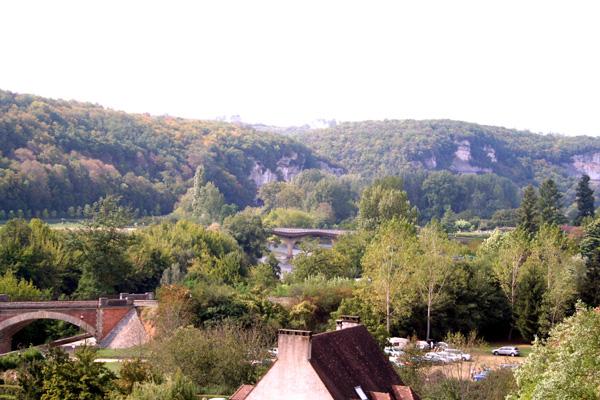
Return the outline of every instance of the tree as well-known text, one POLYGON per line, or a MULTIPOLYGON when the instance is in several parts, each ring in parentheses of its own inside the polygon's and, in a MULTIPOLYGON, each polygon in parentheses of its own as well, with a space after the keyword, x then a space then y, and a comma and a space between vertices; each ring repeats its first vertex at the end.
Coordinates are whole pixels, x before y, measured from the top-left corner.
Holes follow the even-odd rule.
POLYGON ((574 221, 574 225, 581 225, 583 219, 589 217, 593 218, 595 214, 594 201, 594 192, 590 187, 589 183, 591 178, 588 175, 584 174, 579 181, 577 186, 576 193, 577 215, 574 221))
POLYGON ((369 294, 370 300, 377 310, 385 315, 386 327, 389 334, 393 318, 408 314, 408 305, 413 291, 409 289, 410 275, 414 267, 418 262, 418 244, 414 226, 403 220, 393 219, 380 226, 373 240, 366 250, 363 260, 363 277, 369 280, 370 289, 369 294))
POLYGON ((416 287, 421 298, 425 301, 427 308, 427 325, 426 336, 427 340, 431 339, 430 335, 431 331, 431 313, 433 308, 443 295, 450 277, 453 271, 454 258, 458 253, 456 242, 450 240, 439 223, 433 221, 420 231, 418 239, 419 247, 420 251, 419 262, 414 264, 413 269, 413 276, 410 283, 416 287))
POLYGON ((193 307, 191 295, 190 291, 185 287, 178 285, 169 285, 158 288, 157 295, 159 303, 155 316, 154 321, 157 331, 158 338, 168 337, 177 329, 181 327, 186 326, 193 321, 193 315, 192 311, 193 307))
POLYGON ((534 187, 530 185, 525 188, 519 209, 517 210, 518 220, 518 226, 522 228, 526 232, 533 235, 537 230, 539 226, 539 214, 538 199, 534 187))
POLYGON ((580 243, 580 251, 585 261, 585 275, 581 282, 579 292, 583 301, 590 306, 600 306, 600 218, 596 218, 595 220, 588 224, 585 228, 583 237, 580 243))
POLYGON ((538 203, 540 219, 541 223, 558 225, 565 222, 565 218, 562 209, 562 194, 559 192, 555 182, 551 179, 546 179, 540 186, 538 203))
POLYGON ((126 251, 131 242, 131 236, 121 230, 130 223, 132 218, 130 209, 120 205, 120 196, 108 196, 94 203, 90 208, 87 215, 89 220, 85 222, 86 229, 72 234, 72 242, 73 250, 78 251, 82 273, 76 293, 79 298, 98 298, 99 296, 116 293, 122 288, 126 289, 125 282, 131 270, 131 266, 127 258, 126 251))
POLYGON ((492 267, 492 271, 500 286, 508 302, 511 312, 511 322, 508 334, 509 341, 512 337, 512 333, 515 323, 515 307, 519 294, 519 284, 522 278, 524 266, 530 253, 529 236, 528 232, 521 228, 507 234, 502 234, 498 231, 484 242, 479 252, 479 256, 488 259, 492 267))
POLYGON ((254 264, 258 258, 262 257, 263 252, 266 248, 266 239, 267 235, 262 223, 262 219, 257 213, 247 212, 242 212, 226 218, 223 224, 225 228, 236 240, 250 259, 251 263, 254 264))
POLYGON ((10 301, 38 301, 50 299, 50 290, 42 291, 35 287, 32 283, 22 279, 18 279, 11 271, 7 271, 4 275, 0 276, 0 293, 5 294, 9 296, 10 301))
POLYGON ((554 225, 542 225, 532 244, 532 252, 527 264, 535 264, 541 275, 544 289, 541 313, 539 317, 540 333, 547 334, 552 327, 563 319, 574 304, 577 294, 577 287, 584 274, 584 263, 582 257, 577 255, 572 245, 560 228, 554 225))
POLYGON ((410 204, 406 192, 393 188, 388 188, 384 185, 375 183, 363 191, 361 197, 359 207, 359 225, 364 228, 370 230, 375 230, 382 224, 395 218, 400 219, 404 219, 410 223, 416 223, 417 215, 417 209, 410 204))
POLYGON ((47 356, 42 360, 35 360, 25 365, 19 372, 19 384, 25 390, 20 398, 27 400, 56 400, 63 399, 67 400, 74 399, 105 400, 113 389, 116 376, 101 363, 95 361, 97 351, 87 346, 75 352, 75 358, 71 359, 61 348, 50 348, 47 356))
POLYGON ((531 353, 521 367, 516 370, 515 374, 518 387, 518 391, 507 399, 514 400, 559 399, 563 400, 600 399, 598 384, 600 380, 600 360, 598 356, 600 352, 600 313, 592 309, 588 309, 579 304, 576 313, 552 329, 546 341, 536 340, 531 353))
POLYGON ((196 171, 194 178, 193 194, 192 201, 192 214, 203 224, 208 225, 214 222, 220 222, 222 217, 222 210, 225 203, 224 197, 216 186, 210 181, 206 182, 204 168, 200 165, 196 171))
POLYGON ((155 351, 152 352, 150 361, 157 371, 164 374, 173 374, 179 371, 200 388, 215 393, 231 393, 243 383, 254 383, 258 377, 259 368, 254 361, 266 359, 269 342, 263 331, 256 328, 244 329, 237 325, 229 323, 203 329, 199 329, 187 326, 176 330, 164 340, 155 343, 155 351))

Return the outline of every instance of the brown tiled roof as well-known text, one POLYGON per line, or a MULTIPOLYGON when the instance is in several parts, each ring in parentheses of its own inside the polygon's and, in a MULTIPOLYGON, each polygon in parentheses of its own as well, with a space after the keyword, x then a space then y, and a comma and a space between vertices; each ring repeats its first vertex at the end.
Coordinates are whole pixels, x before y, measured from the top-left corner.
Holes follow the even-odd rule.
POLYGON ((388 359, 363 325, 314 335, 311 344, 311 364, 335 400, 345 400, 357 397, 354 387, 360 386, 365 393, 374 392, 391 393, 393 385, 402 385, 402 382, 391 365, 388 359))
POLYGON ((389 393, 373 392, 371 392, 370 395, 372 400, 394 400, 389 393))
POLYGON ((246 399, 246 398, 254 388, 254 386, 252 385, 241 385, 237 390, 230 398, 230 400, 242 400, 246 399))
POLYGON ((419 398, 415 392, 408 386, 395 385, 394 387, 393 385, 392 391, 396 399, 397 400, 419 400, 419 398))

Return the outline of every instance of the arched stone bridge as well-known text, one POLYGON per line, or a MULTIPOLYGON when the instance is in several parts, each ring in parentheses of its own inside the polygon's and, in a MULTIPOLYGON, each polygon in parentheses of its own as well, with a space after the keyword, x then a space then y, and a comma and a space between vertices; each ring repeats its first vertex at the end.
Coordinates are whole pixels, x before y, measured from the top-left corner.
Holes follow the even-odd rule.
MULTIPOLYGON (((23 302, 9 302, 5 295, 0 295, 0 354, 11 351, 12 336, 35 320, 44 319, 62 320, 77 326, 87 333, 95 337, 98 343, 102 348, 107 338, 114 337, 123 323, 130 323, 134 318, 140 326, 135 308, 144 307, 155 307, 157 304, 152 295, 148 293, 143 295, 135 294, 122 294, 120 299, 101 298, 97 300, 87 301, 57 301, 23 302)), ((132 346, 140 343, 131 343, 132 346)))
POLYGON ((282 241, 287 245, 287 258, 290 259, 293 257, 293 249, 296 243, 302 239, 308 237, 321 238, 325 238, 329 239, 333 242, 340 236, 351 232, 352 231, 342 230, 318 229, 297 228, 273 228, 268 232, 282 239, 282 241))

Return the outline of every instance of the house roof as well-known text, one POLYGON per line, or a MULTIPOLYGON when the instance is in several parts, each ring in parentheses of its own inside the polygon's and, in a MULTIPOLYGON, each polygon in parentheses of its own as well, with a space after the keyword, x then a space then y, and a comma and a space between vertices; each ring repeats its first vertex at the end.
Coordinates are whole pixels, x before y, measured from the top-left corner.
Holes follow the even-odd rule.
POLYGON ((250 393, 254 388, 254 386, 252 385, 241 385, 238 389, 230 398, 230 400, 244 400, 250 393))
POLYGON ((397 400, 419 400, 419 399, 418 395, 408 386, 404 386, 397 385, 393 386, 392 391, 396 399, 397 400))
POLYGON ((336 400, 344 400, 356 398, 355 387, 360 386, 365 393, 379 392, 384 393, 392 393, 394 385, 402 385, 402 382, 391 365, 388 359, 379 347, 366 328, 362 324, 354 327, 313 335, 311 343, 311 355, 310 362, 332 396, 336 400))

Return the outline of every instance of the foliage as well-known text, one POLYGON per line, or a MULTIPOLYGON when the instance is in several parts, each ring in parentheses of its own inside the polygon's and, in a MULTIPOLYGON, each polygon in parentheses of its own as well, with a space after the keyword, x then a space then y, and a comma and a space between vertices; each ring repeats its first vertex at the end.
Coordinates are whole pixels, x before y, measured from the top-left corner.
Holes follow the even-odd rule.
POLYGON ((224 224, 224 228, 229 232, 242 248, 253 264, 255 263, 258 258, 262 257, 264 251, 266 247, 266 232, 263 226, 260 216, 250 211, 238 213, 225 219, 224 224))
POLYGON ((393 219, 380 227, 371 243, 367 248, 363 259, 364 277, 369 280, 370 291, 368 299, 379 312, 385 316, 387 332, 391 330, 392 318, 398 318, 407 314, 409 310, 408 306, 412 293, 405 289, 409 286, 411 274, 418 259, 418 244, 414 227, 406 221, 393 219))
POLYGON ((430 326, 432 309, 445 293, 446 286, 454 269, 453 262, 453 258, 458 255, 458 247, 455 242, 450 240, 439 224, 435 220, 421 230, 418 237, 418 243, 420 250, 419 258, 413 269, 412 277, 409 284, 415 288, 422 300, 426 302, 427 308, 427 324, 426 337, 429 341, 431 330, 430 326))
POLYGON ((583 301, 589 305, 594 306, 600 306, 600 218, 597 218, 584 227, 584 235, 580 243, 580 251, 585 261, 585 275, 580 283, 579 292, 583 301))
POLYGON ((562 209, 562 196, 557 187, 555 182, 551 179, 543 181, 539 189, 539 198, 538 202, 540 221, 544 224, 551 224, 558 225, 564 223, 566 219, 563 214, 562 209))
POLYGON ((16 278, 30 282, 34 286, 42 290, 50 290, 54 296, 64 292, 70 293, 75 289, 70 281, 70 276, 75 267, 76 261, 73 253, 69 248, 67 239, 63 234, 52 230, 40 220, 33 219, 28 223, 21 219, 13 219, 0 228, 0 273, 4 274, 11 270, 16 278))
POLYGON ((312 228, 316 226, 314 216, 304 211, 297 209, 288 209, 278 208, 270 211, 264 218, 264 225, 268 227, 279 227, 302 228, 312 228))
POLYGON ((131 214, 128 209, 120 205, 120 197, 108 196, 94 203, 88 213, 90 218, 86 223, 86 230, 72 235, 71 245, 79 252, 78 261, 81 267, 82 274, 78 284, 76 295, 80 298, 87 299, 97 298, 101 296, 120 292, 122 288, 123 277, 127 277, 130 267, 126 255, 126 251, 132 237, 120 230, 131 221, 131 214))
POLYGON ((600 312, 579 305, 576 314, 566 319, 550 331, 550 335, 546 341, 535 340, 532 352, 523 365, 516 372, 518 391, 509 398, 513 400, 522 399, 526 400, 551 399, 571 400, 588 399, 600 399, 599 385, 600 379, 600 360, 598 356, 600 352, 600 312))
POLYGON ((23 390, 22 399, 27 400, 48 400, 107 399, 114 386, 115 375, 102 364, 94 361, 96 354, 92 348, 84 347, 76 352, 75 359, 71 360, 66 353, 57 348, 52 348, 44 360, 34 360, 25 364, 19 371, 19 383, 23 390))
POLYGON ((160 383, 154 382, 149 382, 139 383, 134 386, 131 394, 123 400, 197 400, 197 387, 192 381, 180 372, 178 371, 171 376, 167 376, 164 382, 160 383))
POLYGON ((157 292, 157 297, 159 301, 159 305, 154 316, 154 322, 157 332, 157 337, 167 337, 173 333, 178 328, 189 325, 193 320, 193 305, 190 292, 187 288, 177 285, 170 285, 160 287, 157 292))
POLYGON ((126 395, 131 394, 136 384, 138 385, 145 382, 151 382, 153 377, 151 366, 146 362, 139 358, 128 360, 123 362, 119 371, 119 379, 115 382, 120 392, 126 395))
POLYGON ((529 185, 523 192, 523 198, 517 212, 518 216, 518 226, 530 234, 536 233, 540 223, 540 219, 537 195, 533 186, 529 185))
POLYGON ((233 203, 242 208, 254 201, 256 186, 249 174, 258 161, 262 167, 277 171, 277 162, 284 157, 293 159, 292 164, 308 168, 319 167, 321 160, 303 145, 289 138, 256 131, 244 126, 214 121, 187 120, 168 116, 154 117, 144 114, 136 115, 105 109, 97 105, 51 99, 0 91, 0 210, 7 215, 21 210, 25 217, 82 217, 83 208, 110 194, 122 195, 124 204, 129 206, 140 216, 165 214, 171 211, 177 199, 191 187, 194 173, 198 166, 203 166, 206 180, 216 184, 226 203, 233 203))
POLYGON ((204 176, 204 169, 199 166, 194 177, 192 204, 192 213, 203 225, 209 225, 214 222, 221 222, 224 216, 225 197, 224 197, 214 183, 210 181, 206 182, 204 176))
POLYGON ((225 324, 210 328, 200 329, 189 327, 181 328, 172 333, 168 338, 156 343, 156 347, 152 353, 151 362, 154 368, 162 374, 172 374, 179 370, 204 392, 211 393, 232 393, 240 384, 256 382, 258 370, 252 361, 265 359, 269 343, 267 337, 259 329, 242 329, 237 325, 225 324))
POLYGON ((4 275, 0 276, 0 293, 8 295, 10 301, 39 301, 48 299, 50 296, 49 290, 42 291, 35 287, 32 283, 16 277, 11 271, 7 271, 4 275))
POLYGON ((577 215, 574 221, 574 225, 580 225, 584 218, 591 217, 592 219, 595 215, 594 198, 593 191, 590 187, 589 183, 590 181, 590 176, 583 174, 577 185, 576 191, 576 195, 577 215))
POLYGON ((397 187, 389 187, 385 181, 376 181, 373 185, 364 190, 361 195, 359 209, 359 224, 364 228, 370 230, 374 230, 382 224, 395 218, 400 219, 404 219, 410 223, 416 223, 417 213, 416 208, 411 205, 405 192, 397 187))

